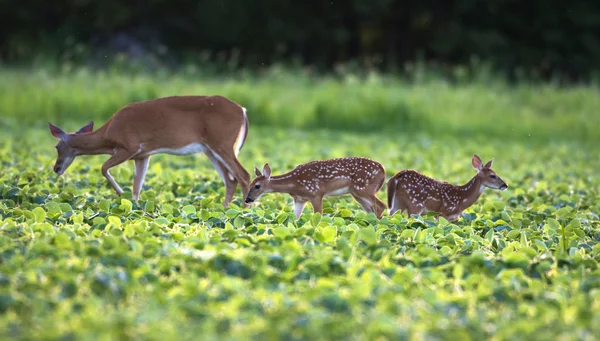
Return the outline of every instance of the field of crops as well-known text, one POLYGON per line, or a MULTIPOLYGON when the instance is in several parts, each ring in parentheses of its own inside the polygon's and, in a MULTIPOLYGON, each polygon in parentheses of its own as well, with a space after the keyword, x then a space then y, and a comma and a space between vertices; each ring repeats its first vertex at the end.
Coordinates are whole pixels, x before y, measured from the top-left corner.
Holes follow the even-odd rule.
MULTIPOLYGON (((161 76, 80 73, 52 75, 39 72, 0 70, 0 323, 0 338, 30 340, 200 339, 365 340, 594 340, 600 333, 600 195, 599 152, 600 102, 597 89, 469 84, 454 87, 441 82, 409 84, 390 80, 298 79, 293 75, 248 79, 238 83, 215 79, 199 82, 175 75, 161 76), (95 118, 97 127, 113 112, 131 100, 194 92, 227 94, 249 108, 250 132, 239 159, 248 170, 268 162, 276 175, 310 160, 348 156, 367 156, 384 164, 388 177, 407 167, 455 184, 466 183, 475 173, 470 161, 474 152, 486 161, 494 157, 493 168, 510 186, 503 192, 486 189, 481 198, 456 222, 398 214, 377 220, 348 196, 325 199, 323 215, 313 215, 309 204, 299 222, 295 220, 289 195, 267 194, 251 208, 243 209, 239 189, 231 206, 223 210, 224 185, 205 156, 182 157, 162 155, 152 156, 139 208, 131 199, 133 163, 116 167, 111 173, 126 191, 119 199, 101 174, 100 167, 106 156, 79 157, 61 178, 52 173, 56 143, 45 125, 49 119, 71 131, 95 118), (340 130, 313 129, 325 123, 340 130)), ((385 185, 378 197, 385 201, 385 185)))

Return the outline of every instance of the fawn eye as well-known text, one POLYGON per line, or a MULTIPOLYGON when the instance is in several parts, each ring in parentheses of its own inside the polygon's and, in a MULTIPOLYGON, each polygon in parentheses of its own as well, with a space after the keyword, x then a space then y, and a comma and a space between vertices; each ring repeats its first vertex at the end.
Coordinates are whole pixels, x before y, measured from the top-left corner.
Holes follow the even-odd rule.
POLYGON ((260 189, 260 184, 258 184, 253 187, 256 189, 260 189))
POLYGON ((493 179, 496 179, 497 177, 497 176, 493 174, 489 176, 493 179))

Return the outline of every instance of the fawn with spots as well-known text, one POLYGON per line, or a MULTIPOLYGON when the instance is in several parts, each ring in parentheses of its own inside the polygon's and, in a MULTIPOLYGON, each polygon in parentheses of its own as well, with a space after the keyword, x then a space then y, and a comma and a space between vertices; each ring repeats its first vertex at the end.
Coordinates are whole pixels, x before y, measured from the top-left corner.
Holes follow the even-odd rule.
POLYGON ((327 196, 338 196, 350 193, 367 212, 374 212, 379 219, 385 210, 385 204, 376 197, 376 193, 380 190, 385 181, 385 169, 380 163, 366 158, 358 157, 350 157, 325 160, 319 160, 299 165, 289 172, 278 176, 271 176, 271 170, 268 163, 264 165, 262 173, 255 167, 256 178, 250 184, 246 203, 252 203, 265 193, 276 192, 289 194, 294 199, 294 213, 299 220, 306 203, 310 201, 314 212, 322 213, 322 199, 327 196))
POLYGON ((430 211, 439 213, 436 217, 442 216, 450 221, 456 221, 462 212, 476 202, 486 187, 494 189, 505 190, 508 186, 491 168, 492 160, 482 166, 482 160, 475 154, 472 159, 472 164, 478 173, 465 185, 460 186, 438 181, 413 170, 402 170, 388 180, 387 186, 389 214, 392 215, 399 210, 407 212, 409 216, 414 214, 419 215, 430 211))
POLYGON ((106 154, 112 155, 102 166, 102 173, 119 196, 124 192, 110 174, 109 169, 129 160, 134 160, 135 170, 132 198, 137 202, 141 191, 151 155, 162 153, 174 155, 189 155, 202 152, 207 156, 221 177, 226 187, 224 206, 228 206, 239 182, 244 197, 247 193, 250 175, 238 161, 237 156, 246 139, 248 131, 248 121, 245 108, 222 96, 173 96, 142 102, 132 103, 118 110, 105 124, 93 132, 93 121, 74 133, 66 133, 58 127, 49 122, 51 134, 59 140, 56 147, 58 154, 53 171, 61 176, 77 156, 83 155, 106 154))

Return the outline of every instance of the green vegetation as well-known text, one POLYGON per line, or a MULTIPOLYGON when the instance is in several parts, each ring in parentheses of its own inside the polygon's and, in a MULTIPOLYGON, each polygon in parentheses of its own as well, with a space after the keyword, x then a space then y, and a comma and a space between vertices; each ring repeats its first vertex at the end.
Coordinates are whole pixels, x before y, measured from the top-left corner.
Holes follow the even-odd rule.
POLYGON ((359 131, 385 130, 402 133, 417 131, 438 135, 491 136, 527 141, 532 140, 576 139, 586 141, 600 141, 600 135, 597 131, 600 126, 600 99, 597 88, 585 86, 563 89, 547 85, 518 85, 513 87, 494 79, 481 70, 473 82, 460 82, 454 85, 443 81, 419 68, 415 69, 411 83, 373 73, 361 76, 349 74, 327 77, 318 77, 302 71, 290 72, 277 68, 270 69, 259 76, 241 73, 233 77, 219 78, 190 67, 179 75, 165 71, 154 74, 132 73, 119 68, 95 72, 82 68, 62 73, 52 72, 45 69, 30 71, 0 69, 0 115, 7 124, 47 124, 39 118, 56 121, 59 125, 66 121, 75 122, 73 127, 91 119, 103 122, 126 103, 173 95, 202 94, 222 94, 247 107, 253 126, 266 124, 281 127, 313 128, 318 127, 359 131))
MULTIPOLYGON (((383 339, 469 340, 529 340, 540 339, 591 340, 600 334, 600 245, 600 207, 598 126, 600 102, 593 88, 556 89, 550 86, 506 86, 499 82, 477 82, 455 86, 436 81, 406 83, 374 75, 363 81, 349 76, 341 81, 288 73, 223 80, 165 75, 153 77, 79 71, 67 74, 2 70, 0 78, 0 167, 0 336, 4 339, 202 339, 366 340, 383 339), (313 215, 309 204, 300 220, 296 222, 288 196, 269 193, 250 209, 242 209, 239 191, 230 209, 223 210, 224 185, 205 157, 153 156, 139 207, 131 202, 132 163, 115 168, 113 174, 127 192, 118 199, 99 171, 105 156, 80 157, 61 178, 52 173, 55 143, 45 123, 51 119, 71 130, 94 118, 99 124, 126 102, 158 96, 222 92, 249 108, 251 131, 239 157, 247 170, 268 161, 276 175, 299 163, 322 158, 361 155, 383 162, 389 177, 401 169, 412 168, 453 183, 464 183, 475 173, 469 162, 474 152, 486 160, 494 157, 494 169, 510 186, 506 192, 487 190, 457 223, 397 215, 377 220, 348 197, 325 199, 323 216, 313 215), (354 132, 311 129, 325 122, 354 132)), ((378 195, 384 200, 386 187, 378 195)))

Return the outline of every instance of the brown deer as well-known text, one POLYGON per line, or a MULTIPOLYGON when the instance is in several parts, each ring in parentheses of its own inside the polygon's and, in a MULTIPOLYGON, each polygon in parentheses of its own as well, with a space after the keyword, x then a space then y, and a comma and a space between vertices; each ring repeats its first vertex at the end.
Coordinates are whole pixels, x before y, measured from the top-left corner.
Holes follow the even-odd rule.
POLYGON ((201 152, 205 153, 221 177, 226 187, 224 206, 227 207, 232 198, 239 182, 245 197, 247 193, 250 176, 236 158, 246 139, 249 127, 245 108, 222 96, 173 96, 142 102, 132 103, 118 110, 105 124, 93 132, 93 121, 74 133, 66 133, 58 127, 49 122, 51 134, 59 140, 56 147, 58 154, 54 170, 59 176, 63 174, 77 156, 83 155, 104 154, 112 155, 102 166, 102 173, 120 197, 123 192, 109 172, 111 168, 131 159, 135 164, 135 173, 132 198, 137 202, 141 191, 151 155, 162 153, 174 155, 189 155, 201 152))
POLYGON ((262 173, 255 167, 256 178, 251 182, 245 203, 252 203, 265 193, 276 192, 289 194, 294 199, 294 212, 298 220, 306 203, 311 202, 314 212, 322 213, 322 199, 327 196, 338 196, 350 193, 367 212, 374 212, 379 219, 385 209, 385 204, 375 196, 385 181, 385 169, 380 163, 366 158, 358 157, 349 157, 314 161, 299 165, 289 172, 278 176, 271 176, 271 170, 268 163, 264 165, 262 173))
POLYGON ((482 160, 475 154, 472 159, 472 165, 479 172, 465 185, 460 186, 438 181, 413 170, 402 170, 387 181, 389 215, 393 215, 397 210, 406 211, 410 215, 419 215, 430 211, 439 213, 436 217, 441 216, 450 221, 457 221, 462 212, 476 202, 486 187, 494 189, 505 190, 509 186, 491 169, 492 159, 482 167, 482 160))

